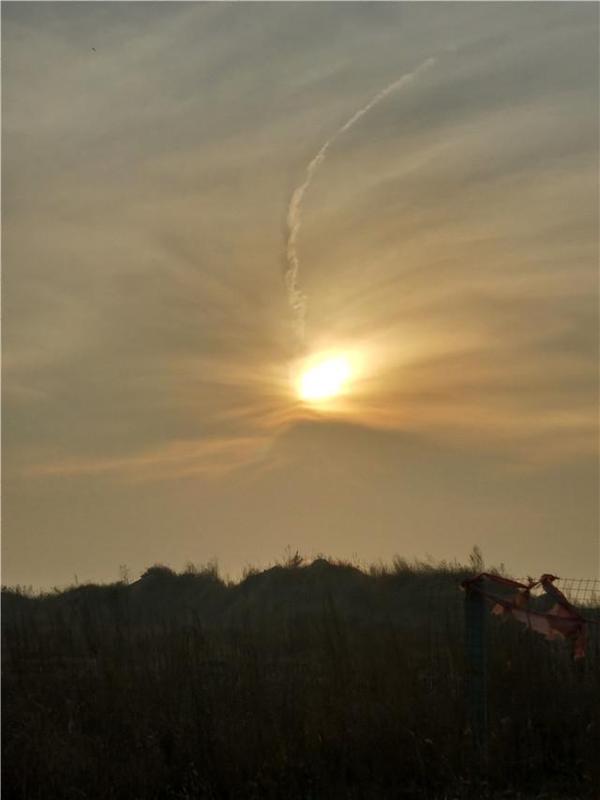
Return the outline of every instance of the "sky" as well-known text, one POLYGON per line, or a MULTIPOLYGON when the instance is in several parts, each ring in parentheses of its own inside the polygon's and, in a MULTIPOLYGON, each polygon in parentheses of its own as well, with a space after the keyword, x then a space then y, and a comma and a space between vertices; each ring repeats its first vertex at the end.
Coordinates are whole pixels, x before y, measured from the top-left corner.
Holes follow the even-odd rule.
POLYGON ((509 574, 593 577, 599 574, 598 415, 598 5, 591 3, 60 3, 2 3, 3 414, 2 582, 47 588, 77 581, 115 581, 123 564, 134 577, 155 562, 174 567, 217 560, 222 572, 235 578, 247 565, 266 566, 290 551, 374 563, 395 557, 465 560, 476 543, 490 566, 504 563, 509 574), (348 354, 353 370, 342 395, 321 405, 299 398, 296 384, 304 364, 323 353, 348 354), (302 336, 288 292, 290 202, 307 177, 307 167, 329 140, 302 196, 296 247, 296 291, 306 300, 302 336), (416 71, 342 132, 341 128, 385 88, 416 71))

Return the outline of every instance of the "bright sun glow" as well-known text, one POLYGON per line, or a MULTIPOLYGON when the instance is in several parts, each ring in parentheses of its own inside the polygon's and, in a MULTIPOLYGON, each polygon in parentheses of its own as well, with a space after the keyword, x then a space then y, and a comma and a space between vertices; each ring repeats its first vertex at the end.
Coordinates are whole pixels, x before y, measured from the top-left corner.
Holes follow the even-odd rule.
POLYGON ((341 393, 351 374, 350 364, 347 358, 343 356, 338 356, 323 360, 317 363, 302 374, 299 383, 299 393, 302 400, 313 402, 325 400, 335 397, 341 393))

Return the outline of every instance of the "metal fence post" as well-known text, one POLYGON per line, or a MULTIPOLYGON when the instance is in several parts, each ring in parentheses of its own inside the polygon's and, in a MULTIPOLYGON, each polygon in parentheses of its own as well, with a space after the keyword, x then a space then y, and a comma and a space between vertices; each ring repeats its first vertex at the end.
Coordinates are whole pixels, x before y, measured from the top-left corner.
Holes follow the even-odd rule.
POLYGON ((477 584, 470 583, 465 586, 465 651, 466 673, 466 701, 468 718, 482 766, 485 762, 487 751, 487 671, 485 637, 486 609, 484 596, 478 591, 477 584))

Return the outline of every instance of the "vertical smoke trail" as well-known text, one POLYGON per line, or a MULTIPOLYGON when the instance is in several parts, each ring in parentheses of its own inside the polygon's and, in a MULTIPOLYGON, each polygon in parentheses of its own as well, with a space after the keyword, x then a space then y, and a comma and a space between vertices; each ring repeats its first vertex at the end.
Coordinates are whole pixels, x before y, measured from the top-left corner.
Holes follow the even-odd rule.
POLYGON ((368 103, 353 114, 323 145, 307 166, 304 181, 293 192, 288 209, 287 218, 286 266, 284 278, 289 303, 293 313, 297 335, 300 342, 304 339, 305 322, 307 299, 299 285, 299 259, 297 251, 297 243, 302 221, 302 205, 304 196, 312 181, 317 170, 324 160, 329 149, 341 135, 347 131, 376 105, 389 95, 410 83, 421 73, 433 66, 436 62, 436 58, 429 58, 415 69, 389 85, 373 97, 368 103))

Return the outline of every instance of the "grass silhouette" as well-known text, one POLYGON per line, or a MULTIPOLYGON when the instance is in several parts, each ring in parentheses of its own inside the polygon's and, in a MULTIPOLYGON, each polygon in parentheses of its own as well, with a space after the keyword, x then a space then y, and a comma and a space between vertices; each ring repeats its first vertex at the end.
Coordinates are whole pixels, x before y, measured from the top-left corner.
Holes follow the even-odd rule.
POLYGON ((322 558, 306 564, 298 554, 264 571, 249 569, 238 584, 222 581, 214 564, 177 573, 164 566, 151 566, 137 582, 78 586, 42 595, 3 589, 3 790, 14 800, 74 799, 259 798, 477 798, 494 797, 595 798, 599 797, 600 655, 596 629, 583 664, 573 662, 565 644, 548 642, 517 625, 489 618, 486 635, 489 666, 489 759, 483 770, 466 716, 463 599, 459 584, 477 565, 409 563, 400 559, 367 570, 322 558))

